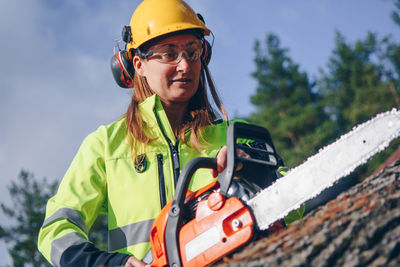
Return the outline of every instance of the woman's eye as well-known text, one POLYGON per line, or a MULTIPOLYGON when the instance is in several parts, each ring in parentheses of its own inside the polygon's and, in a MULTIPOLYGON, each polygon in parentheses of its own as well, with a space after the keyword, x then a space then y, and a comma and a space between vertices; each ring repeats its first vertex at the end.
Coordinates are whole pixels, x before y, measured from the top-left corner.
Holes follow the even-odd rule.
POLYGON ((178 54, 175 52, 168 52, 164 53, 163 57, 170 59, 174 59, 177 58, 178 54))
POLYGON ((198 55, 198 51, 196 50, 192 50, 194 51, 187 51, 188 60, 189 59, 196 59, 198 55))

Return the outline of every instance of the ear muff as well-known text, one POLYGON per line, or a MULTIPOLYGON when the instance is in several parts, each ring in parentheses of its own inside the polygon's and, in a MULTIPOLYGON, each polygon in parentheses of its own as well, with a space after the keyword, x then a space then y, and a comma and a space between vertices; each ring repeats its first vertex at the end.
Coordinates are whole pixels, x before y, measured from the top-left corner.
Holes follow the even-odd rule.
MULTIPOLYGON (((133 88, 134 68, 132 63, 126 50, 120 50, 118 43, 117 43, 116 47, 118 47, 118 52, 113 55, 110 62, 111 68, 114 79, 119 86, 123 88, 133 88)), ((122 32, 122 40, 126 43, 131 42, 131 30, 130 26, 124 26, 122 32)))
POLYGON ((111 69, 114 79, 119 86, 123 88, 133 88, 134 67, 133 66, 130 60, 129 60, 127 51, 123 50, 119 51, 115 54, 113 56, 110 61, 111 69))
POLYGON ((202 57, 203 62, 207 65, 208 65, 211 59, 212 53, 212 47, 210 43, 206 40, 204 38, 203 45, 203 49, 201 57, 202 57))
MULTIPOLYGON (((208 41, 203 38, 203 51, 201 56, 204 63, 208 65, 211 59, 212 52, 211 45, 208 41)), ((205 26, 205 21, 203 17, 200 13, 197 13, 196 15, 204 24, 205 26)))

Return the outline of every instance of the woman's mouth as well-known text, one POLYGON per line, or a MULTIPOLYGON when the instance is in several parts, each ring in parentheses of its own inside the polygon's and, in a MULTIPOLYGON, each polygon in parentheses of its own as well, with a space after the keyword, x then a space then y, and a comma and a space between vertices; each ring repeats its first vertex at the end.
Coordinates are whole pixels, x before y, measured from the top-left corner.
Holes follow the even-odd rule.
POLYGON ((181 85, 188 84, 192 81, 192 80, 188 78, 182 78, 178 79, 173 79, 172 82, 178 84, 183 84, 181 85))
POLYGON ((189 78, 177 78, 172 80, 174 82, 189 82, 192 80, 189 78))

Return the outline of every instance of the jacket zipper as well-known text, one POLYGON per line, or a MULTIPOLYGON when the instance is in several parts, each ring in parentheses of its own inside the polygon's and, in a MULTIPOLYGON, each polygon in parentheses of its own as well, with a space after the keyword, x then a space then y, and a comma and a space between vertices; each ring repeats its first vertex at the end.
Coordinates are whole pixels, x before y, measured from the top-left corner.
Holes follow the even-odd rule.
POLYGON ((179 155, 178 147, 179 143, 179 141, 178 139, 175 145, 175 147, 170 140, 166 135, 164 132, 163 128, 157 113, 155 109, 153 109, 158 125, 161 131, 169 146, 171 154, 172 160, 173 169, 174 181, 174 186, 176 186, 179 176, 180 172, 179 155))
POLYGON ((174 175, 174 179, 175 185, 176 186, 179 177, 180 171, 179 156, 178 147, 179 141, 177 141, 174 147, 170 141, 169 140, 169 145, 171 150, 173 162, 174 175))
POLYGON ((164 179, 163 162, 163 155, 161 154, 157 154, 158 170, 159 182, 160 200, 161 206, 161 210, 166 204, 166 200, 165 183, 164 179))

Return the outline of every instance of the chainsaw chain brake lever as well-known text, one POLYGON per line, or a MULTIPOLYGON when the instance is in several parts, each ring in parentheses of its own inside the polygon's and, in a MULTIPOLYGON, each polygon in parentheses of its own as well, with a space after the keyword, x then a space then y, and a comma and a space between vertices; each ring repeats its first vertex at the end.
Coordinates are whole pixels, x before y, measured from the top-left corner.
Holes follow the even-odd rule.
POLYGON ((270 179, 266 181, 261 174, 265 168, 271 168, 276 167, 278 163, 274 147, 269 133, 267 129, 255 125, 238 122, 234 122, 228 127, 227 142, 227 167, 220 175, 218 179, 220 186, 220 193, 225 196, 229 196, 228 192, 231 186, 234 177, 239 175, 240 170, 247 167, 248 170, 253 170, 254 173, 246 176, 254 176, 254 182, 250 180, 250 183, 260 187, 260 188, 264 188, 271 183, 270 179), (238 143, 238 139, 247 139, 252 140, 261 146, 254 147, 248 146, 238 143), (240 157, 237 152, 238 148, 250 155, 258 155, 256 158, 252 157, 248 158, 240 157), (261 182, 256 180, 261 178, 261 182), (253 174, 257 172, 257 176, 253 174))

